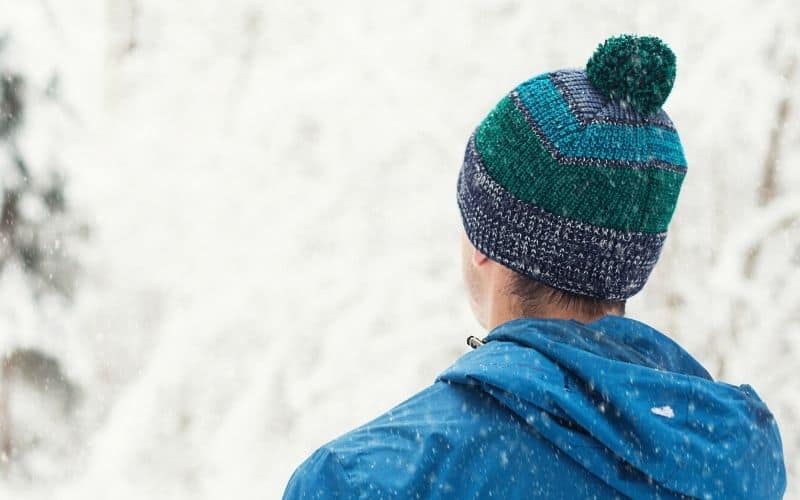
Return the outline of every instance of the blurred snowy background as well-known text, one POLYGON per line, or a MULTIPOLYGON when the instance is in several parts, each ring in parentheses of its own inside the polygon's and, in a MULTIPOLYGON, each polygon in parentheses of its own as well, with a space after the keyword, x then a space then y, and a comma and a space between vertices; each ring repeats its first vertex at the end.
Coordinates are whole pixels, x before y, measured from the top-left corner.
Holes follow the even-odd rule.
POLYGON ((780 422, 790 476, 789 498, 800 498, 800 280, 800 8, 795 0, 694 2, 542 1, 195 0, 190 3, 153 0, 0 0, 0 202, 0 499, 278 498, 292 470, 316 447, 412 395, 466 350, 465 336, 480 333, 461 291, 455 182, 468 134, 502 95, 524 79, 555 68, 583 66, 598 43, 611 34, 638 32, 662 36, 678 55, 678 80, 666 107, 681 133, 690 167, 664 256, 646 290, 629 303, 630 315, 670 333, 726 382, 753 384, 780 422))

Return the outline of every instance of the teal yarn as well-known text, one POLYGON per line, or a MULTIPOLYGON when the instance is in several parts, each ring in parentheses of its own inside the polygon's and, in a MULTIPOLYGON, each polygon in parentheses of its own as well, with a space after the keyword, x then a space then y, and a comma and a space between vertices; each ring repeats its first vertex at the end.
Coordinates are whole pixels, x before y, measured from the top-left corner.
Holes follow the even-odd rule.
POLYGON ((540 75, 520 84, 499 102, 476 129, 475 145, 487 172, 508 191, 520 200, 554 214, 608 229, 654 233, 665 232, 672 217, 687 165, 677 132, 664 112, 645 116, 605 97, 588 79, 583 71, 562 70, 540 75))
POLYGON ((586 73, 590 82, 612 100, 628 106, 640 113, 647 115, 653 114, 663 105, 670 93, 676 76, 676 59, 671 49, 659 38, 650 36, 622 35, 610 38, 600 44, 586 65, 586 73))

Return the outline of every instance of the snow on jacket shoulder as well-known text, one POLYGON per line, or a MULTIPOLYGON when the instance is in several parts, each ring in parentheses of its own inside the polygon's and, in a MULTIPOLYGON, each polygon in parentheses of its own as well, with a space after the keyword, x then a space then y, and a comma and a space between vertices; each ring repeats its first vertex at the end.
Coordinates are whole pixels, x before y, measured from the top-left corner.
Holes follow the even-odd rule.
POLYGON ((780 439, 773 416, 751 387, 715 382, 693 358, 672 341, 650 327, 630 319, 608 316, 584 326, 576 321, 520 319, 503 324, 489 333, 486 344, 466 354, 437 378, 434 384, 376 419, 318 449, 292 476, 283 499, 374 498, 781 498, 787 483, 780 439))

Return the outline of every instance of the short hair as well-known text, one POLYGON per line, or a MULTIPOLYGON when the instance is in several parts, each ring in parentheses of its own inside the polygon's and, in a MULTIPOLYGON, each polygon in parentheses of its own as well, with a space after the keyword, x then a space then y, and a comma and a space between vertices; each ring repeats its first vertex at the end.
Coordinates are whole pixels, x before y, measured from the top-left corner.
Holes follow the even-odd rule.
POLYGON ((507 290, 519 299, 524 313, 534 315, 549 306, 558 306, 578 314, 588 316, 601 316, 607 313, 612 312, 624 315, 625 311, 626 301, 607 300, 577 294, 557 289, 521 274, 513 270, 510 283, 507 290))

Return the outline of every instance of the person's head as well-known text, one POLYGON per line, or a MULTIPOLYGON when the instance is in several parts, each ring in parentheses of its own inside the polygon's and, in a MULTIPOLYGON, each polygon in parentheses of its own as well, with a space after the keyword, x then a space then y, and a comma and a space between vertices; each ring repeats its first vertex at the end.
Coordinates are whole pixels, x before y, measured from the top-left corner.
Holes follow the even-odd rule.
POLYGON ((458 201, 464 227, 464 276, 472 308, 480 322, 488 329, 514 317, 529 316, 591 320, 607 314, 624 314, 625 301, 642 289, 659 256, 687 166, 675 127, 661 107, 671 90, 675 75, 675 54, 657 38, 626 36, 611 38, 599 46, 584 70, 563 70, 542 74, 521 84, 504 97, 475 130, 468 144, 458 183, 458 201))

